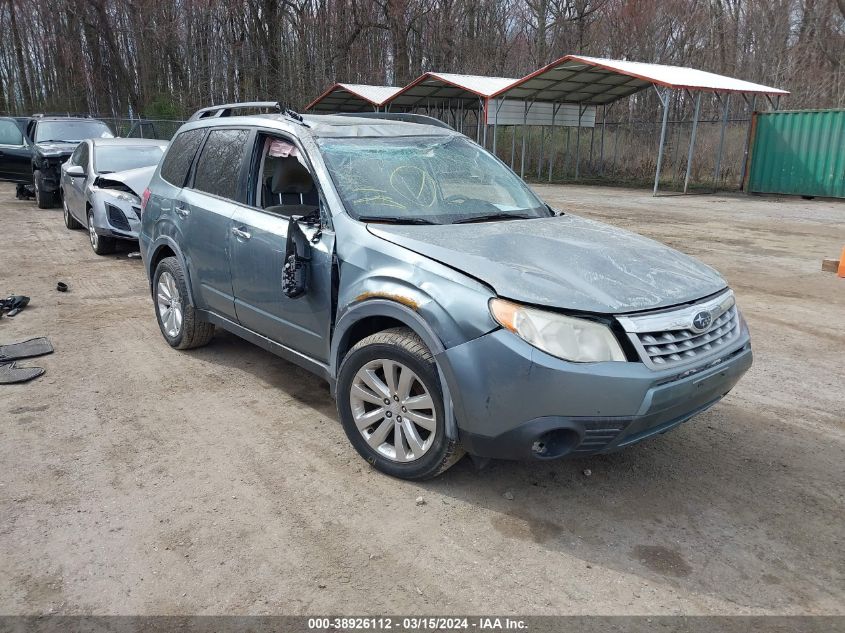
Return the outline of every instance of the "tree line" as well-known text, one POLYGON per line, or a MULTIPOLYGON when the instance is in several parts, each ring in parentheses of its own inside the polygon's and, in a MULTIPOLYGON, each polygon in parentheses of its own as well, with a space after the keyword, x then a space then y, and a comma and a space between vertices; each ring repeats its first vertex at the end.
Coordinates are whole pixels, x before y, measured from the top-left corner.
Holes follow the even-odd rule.
MULTIPOLYGON (((90 112, 119 117, 132 112, 150 117, 182 118, 200 106, 242 100, 279 100, 300 109, 334 81, 402 86, 426 70, 518 78, 567 53, 689 66, 789 89, 788 107, 845 107, 845 0, 0 0, 0 110, 17 114, 44 111, 90 112)), ((641 106, 636 100, 629 107, 632 117, 641 106)))

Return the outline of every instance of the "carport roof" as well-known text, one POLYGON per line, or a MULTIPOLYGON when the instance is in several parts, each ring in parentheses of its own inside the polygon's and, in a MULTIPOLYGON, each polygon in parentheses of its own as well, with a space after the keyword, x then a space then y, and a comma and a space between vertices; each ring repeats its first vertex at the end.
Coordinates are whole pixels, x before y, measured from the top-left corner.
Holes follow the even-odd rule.
POLYGON ((399 91, 389 100, 391 105, 413 107, 428 99, 444 100, 455 99, 471 99, 486 98, 514 83, 516 79, 510 78, 457 74, 434 72, 427 72, 399 91))
POLYGON ((721 75, 686 67, 589 57, 576 55, 567 55, 513 83, 500 89, 490 96, 514 99, 561 102, 576 102, 598 105, 609 103, 627 97, 652 85, 695 91, 750 93, 773 95, 788 95, 787 91, 721 75))
POLYGON ((335 83, 313 101, 306 106, 305 110, 316 110, 336 112, 353 112, 371 109, 382 105, 402 89, 398 87, 342 83, 335 83))

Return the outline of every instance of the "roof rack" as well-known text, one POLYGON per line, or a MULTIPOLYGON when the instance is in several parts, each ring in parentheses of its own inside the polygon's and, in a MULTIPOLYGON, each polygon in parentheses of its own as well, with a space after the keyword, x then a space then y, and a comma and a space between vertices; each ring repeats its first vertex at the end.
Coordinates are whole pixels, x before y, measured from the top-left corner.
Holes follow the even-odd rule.
POLYGON ((455 131, 453 127, 436 118, 424 115, 409 113, 371 112, 356 113, 348 112, 336 113, 335 116, 356 117, 365 118, 390 120, 421 124, 444 128, 455 131))
POLYGON ((283 106, 278 102, 265 101, 267 102, 247 102, 226 104, 206 107, 196 111, 187 121, 192 121, 209 118, 227 117, 232 116, 233 110, 248 109, 273 109, 280 113, 283 113, 283 106))

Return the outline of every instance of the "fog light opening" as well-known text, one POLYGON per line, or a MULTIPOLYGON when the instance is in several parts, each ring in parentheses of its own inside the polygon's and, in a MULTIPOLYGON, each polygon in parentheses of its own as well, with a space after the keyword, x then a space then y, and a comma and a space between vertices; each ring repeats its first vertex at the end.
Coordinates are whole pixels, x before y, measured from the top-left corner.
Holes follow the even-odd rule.
POLYGON ((532 453, 536 458, 545 459, 554 459, 565 455, 573 450, 578 444, 580 440, 579 434, 574 429, 554 429, 543 434, 536 439, 532 445, 532 453))

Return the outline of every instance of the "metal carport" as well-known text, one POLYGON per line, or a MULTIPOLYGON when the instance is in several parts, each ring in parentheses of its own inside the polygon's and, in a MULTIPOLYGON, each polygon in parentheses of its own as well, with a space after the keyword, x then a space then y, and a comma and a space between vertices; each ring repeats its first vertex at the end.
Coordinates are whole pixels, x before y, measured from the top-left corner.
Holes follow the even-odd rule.
POLYGON ((377 111, 383 107, 388 100, 402 89, 398 87, 360 84, 340 83, 335 83, 305 107, 305 110, 329 112, 350 112, 377 111))
POLYGON ((476 117, 476 137, 479 142, 486 140, 486 127, 482 121, 488 97, 512 84, 517 80, 510 78, 494 77, 434 72, 426 72, 394 95, 387 102, 388 110, 413 111, 423 110, 428 114, 449 122, 457 129, 463 133, 466 115, 472 111, 476 117))
MULTIPOLYGON (((686 193, 691 168, 702 93, 713 93, 722 105, 722 124, 716 164, 717 177, 721 160, 730 95, 738 92, 747 102, 747 95, 753 95, 749 107, 753 112, 755 95, 765 95, 773 109, 777 108, 779 97, 790 92, 775 88, 691 68, 666 65, 588 57, 577 55, 567 55, 489 95, 495 109, 505 100, 510 99, 523 101, 529 107, 528 103, 543 102, 556 104, 575 103, 581 107, 606 105, 651 87, 655 89, 663 109, 661 130, 653 191, 657 193, 662 163, 669 109, 669 96, 671 90, 684 90, 691 97, 695 93, 695 112, 689 146, 684 189, 686 193)), ((748 150, 746 138, 746 155, 748 150)))

